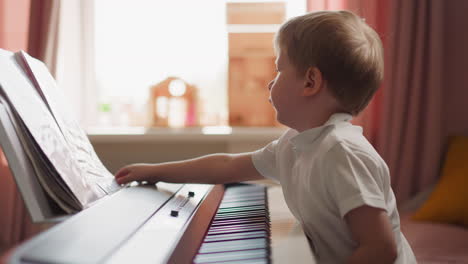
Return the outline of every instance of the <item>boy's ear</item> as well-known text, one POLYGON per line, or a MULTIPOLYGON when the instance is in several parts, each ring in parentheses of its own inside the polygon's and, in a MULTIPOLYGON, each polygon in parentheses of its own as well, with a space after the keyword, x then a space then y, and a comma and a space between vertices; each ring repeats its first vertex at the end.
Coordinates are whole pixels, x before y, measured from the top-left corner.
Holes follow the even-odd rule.
POLYGON ((305 80, 303 92, 303 96, 312 96, 316 94, 322 89, 324 80, 323 81, 323 76, 319 68, 315 67, 309 67, 306 72, 305 75, 305 80))

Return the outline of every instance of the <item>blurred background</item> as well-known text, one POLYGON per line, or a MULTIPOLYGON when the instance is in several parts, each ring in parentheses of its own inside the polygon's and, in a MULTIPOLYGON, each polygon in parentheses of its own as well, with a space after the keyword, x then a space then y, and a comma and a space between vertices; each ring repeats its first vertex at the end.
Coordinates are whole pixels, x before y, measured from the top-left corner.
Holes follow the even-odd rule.
MULTIPOLYGON (((399 202, 405 201, 419 192, 437 183, 450 136, 459 135, 468 136, 468 51, 467 17, 468 1, 462 0, 283 0, 257 1, 237 0, 163 1, 139 0, 0 0, 0 48, 12 51, 24 50, 45 63, 66 95, 77 118, 87 132, 99 156, 111 172, 130 162, 158 162, 188 158, 215 152, 238 152, 258 149, 283 133, 285 128, 276 122, 274 112, 269 103, 267 84, 275 76, 273 38, 280 25, 289 18, 318 10, 351 10, 365 19, 380 35, 385 49, 385 80, 369 106, 353 122, 364 127, 365 135, 390 166, 392 185, 399 202)), ((0 181, 0 249, 12 246, 39 230, 29 220, 3 154, 0 181)))

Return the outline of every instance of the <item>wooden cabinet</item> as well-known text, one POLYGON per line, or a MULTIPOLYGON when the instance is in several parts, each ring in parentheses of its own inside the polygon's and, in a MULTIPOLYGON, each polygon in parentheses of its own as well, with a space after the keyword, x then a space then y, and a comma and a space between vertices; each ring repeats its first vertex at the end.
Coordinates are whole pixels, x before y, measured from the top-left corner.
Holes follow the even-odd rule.
POLYGON ((274 110, 269 101, 268 83, 275 77, 275 55, 273 45, 274 36, 276 31, 285 18, 285 2, 279 2, 243 3, 227 3, 227 16, 229 51, 228 97, 229 111, 229 125, 234 126, 278 126, 274 110))

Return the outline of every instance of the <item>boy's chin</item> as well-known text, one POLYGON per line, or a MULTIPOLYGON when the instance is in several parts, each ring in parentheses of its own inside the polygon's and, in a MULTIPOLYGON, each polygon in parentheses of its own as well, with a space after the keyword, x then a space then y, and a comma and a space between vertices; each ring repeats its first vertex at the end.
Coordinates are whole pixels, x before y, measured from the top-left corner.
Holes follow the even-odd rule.
POLYGON ((277 113, 276 114, 276 120, 281 124, 288 127, 292 127, 291 126, 290 122, 288 122, 277 113))

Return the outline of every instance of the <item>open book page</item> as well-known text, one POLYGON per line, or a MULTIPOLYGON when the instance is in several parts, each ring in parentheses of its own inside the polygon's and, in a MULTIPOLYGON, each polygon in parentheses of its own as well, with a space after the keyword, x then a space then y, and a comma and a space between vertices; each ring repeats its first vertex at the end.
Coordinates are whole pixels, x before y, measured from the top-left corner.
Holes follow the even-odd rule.
MULTIPOLYGON (((17 113, 19 119, 23 121, 32 138, 43 153, 44 161, 50 162, 50 166, 54 168, 70 190, 81 204, 81 207, 85 207, 92 202, 107 194, 85 175, 87 173, 82 170, 66 140, 49 110, 40 96, 32 85, 29 78, 16 62, 15 57, 10 57, 0 57, 0 84, 11 110, 17 113)), ((42 157, 36 157, 37 160, 42 157)))
POLYGON ((121 188, 116 182, 114 177, 104 166, 96 154, 93 147, 89 141, 86 134, 77 121, 75 117, 70 110, 69 104, 63 92, 57 85, 55 80, 46 67, 41 61, 33 58, 23 51, 15 53, 15 56, 24 68, 25 72, 29 75, 38 92, 49 108, 71 150, 72 154, 83 172, 88 182, 99 185, 106 193, 111 193, 121 188))
POLYGON ((45 156, 41 149, 34 140, 21 119, 16 112, 11 109, 4 95, 3 90, 0 90, 0 103, 6 111, 19 139, 23 149, 27 156, 29 161, 30 161, 35 174, 40 184, 47 194, 67 213, 71 213, 79 211, 84 208, 62 179, 56 170, 45 156))

